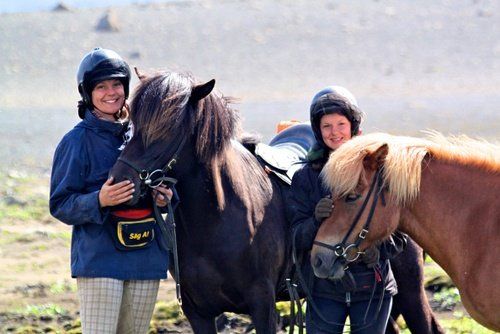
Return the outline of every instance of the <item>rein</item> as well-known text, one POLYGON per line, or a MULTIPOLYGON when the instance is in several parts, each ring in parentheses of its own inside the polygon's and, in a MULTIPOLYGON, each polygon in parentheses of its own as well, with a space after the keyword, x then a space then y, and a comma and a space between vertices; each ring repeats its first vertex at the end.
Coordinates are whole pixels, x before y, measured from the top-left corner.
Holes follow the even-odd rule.
MULTIPOLYGON (((163 247, 172 253, 174 262, 174 268, 173 272, 174 279, 176 283, 176 296, 179 306, 182 306, 182 301, 180 281, 180 274, 178 256, 178 252, 176 231, 176 227, 174 215, 174 211, 172 206, 171 201, 168 201, 167 208, 167 220, 164 219, 157 204, 155 200, 153 200, 153 205, 155 218, 159 223, 160 229, 162 232, 163 238, 161 238, 161 243, 163 247)), ((178 180, 172 179, 176 182, 178 180)), ((171 184, 174 185, 175 183, 171 184)))

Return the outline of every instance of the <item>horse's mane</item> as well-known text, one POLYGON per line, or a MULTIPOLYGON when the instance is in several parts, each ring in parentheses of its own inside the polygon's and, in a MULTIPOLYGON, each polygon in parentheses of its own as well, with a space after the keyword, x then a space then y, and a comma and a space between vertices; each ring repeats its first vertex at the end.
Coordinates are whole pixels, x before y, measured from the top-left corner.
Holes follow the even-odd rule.
POLYGON ((470 165, 488 171, 496 173, 500 172, 500 146, 481 140, 472 139, 466 136, 446 137, 437 132, 428 132, 427 138, 420 138, 397 136, 381 133, 358 136, 344 144, 331 155, 322 172, 322 177, 325 183, 331 190, 334 197, 341 197, 353 192, 359 181, 363 168, 363 160, 367 154, 374 152, 383 145, 387 144, 389 148, 384 165, 384 179, 389 188, 390 195, 394 198, 398 205, 404 205, 413 201, 419 194, 423 159, 428 155, 434 159, 465 165, 470 165))
POLYGON ((194 143, 196 158, 211 172, 220 211, 225 207, 225 199, 222 183, 221 175, 227 175, 235 191, 252 214, 257 219, 263 211, 264 205, 270 200, 271 186, 270 182, 255 159, 249 152, 239 149, 234 140, 240 133, 240 122, 237 112, 230 107, 231 99, 223 96, 218 91, 213 91, 195 105, 190 101, 192 89, 196 84, 195 80, 192 75, 172 72, 159 72, 150 77, 141 78, 141 82, 134 92, 134 97, 131 104, 131 119, 137 132, 140 133, 145 147, 156 141, 170 141, 181 136, 192 136, 194 143))

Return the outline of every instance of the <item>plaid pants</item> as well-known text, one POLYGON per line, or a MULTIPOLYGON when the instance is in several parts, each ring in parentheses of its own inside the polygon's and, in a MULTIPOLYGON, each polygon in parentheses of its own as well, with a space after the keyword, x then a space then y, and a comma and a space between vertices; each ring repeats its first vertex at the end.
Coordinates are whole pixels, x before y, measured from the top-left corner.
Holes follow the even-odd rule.
POLYGON ((149 326, 156 301, 160 280, 128 280, 126 281, 108 278, 93 278, 77 277, 77 283, 78 293, 80 301, 80 314, 83 334, 143 334, 148 332, 149 326))

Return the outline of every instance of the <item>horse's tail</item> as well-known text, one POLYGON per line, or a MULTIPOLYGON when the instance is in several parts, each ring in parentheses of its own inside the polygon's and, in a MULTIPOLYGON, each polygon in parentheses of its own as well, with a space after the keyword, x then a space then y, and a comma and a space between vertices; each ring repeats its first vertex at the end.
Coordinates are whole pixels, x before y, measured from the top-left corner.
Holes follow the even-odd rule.
POLYGON ((256 146, 260 143, 262 138, 259 134, 255 133, 244 133, 239 137, 239 142, 249 151, 254 155, 255 155, 256 146))

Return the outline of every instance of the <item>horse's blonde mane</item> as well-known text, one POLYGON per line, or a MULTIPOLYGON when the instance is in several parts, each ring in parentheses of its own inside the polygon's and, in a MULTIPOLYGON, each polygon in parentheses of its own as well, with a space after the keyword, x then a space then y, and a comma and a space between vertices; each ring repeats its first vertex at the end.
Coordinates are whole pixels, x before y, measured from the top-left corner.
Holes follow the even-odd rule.
POLYGON ((359 136, 344 144, 331 155, 321 174, 325 184, 331 189, 333 197, 342 197, 353 191, 357 186, 363 170, 363 160, 366 155, 374 152, 383 145, 387 144, 389 148, 384 165, 384 178, 389 187, 390 194, 398 205, 404 205, 413 201, 419 195, 422 166, 422 162, 425 156, 429 155, 434 159, 472 166, 496 173, 500 172, 500 146, 481 140, 477 140, 464 136, 446 137, 437 132, 427 132, 427 138, 420 138, 397 136, 381 133, 377 133, 359 136))

